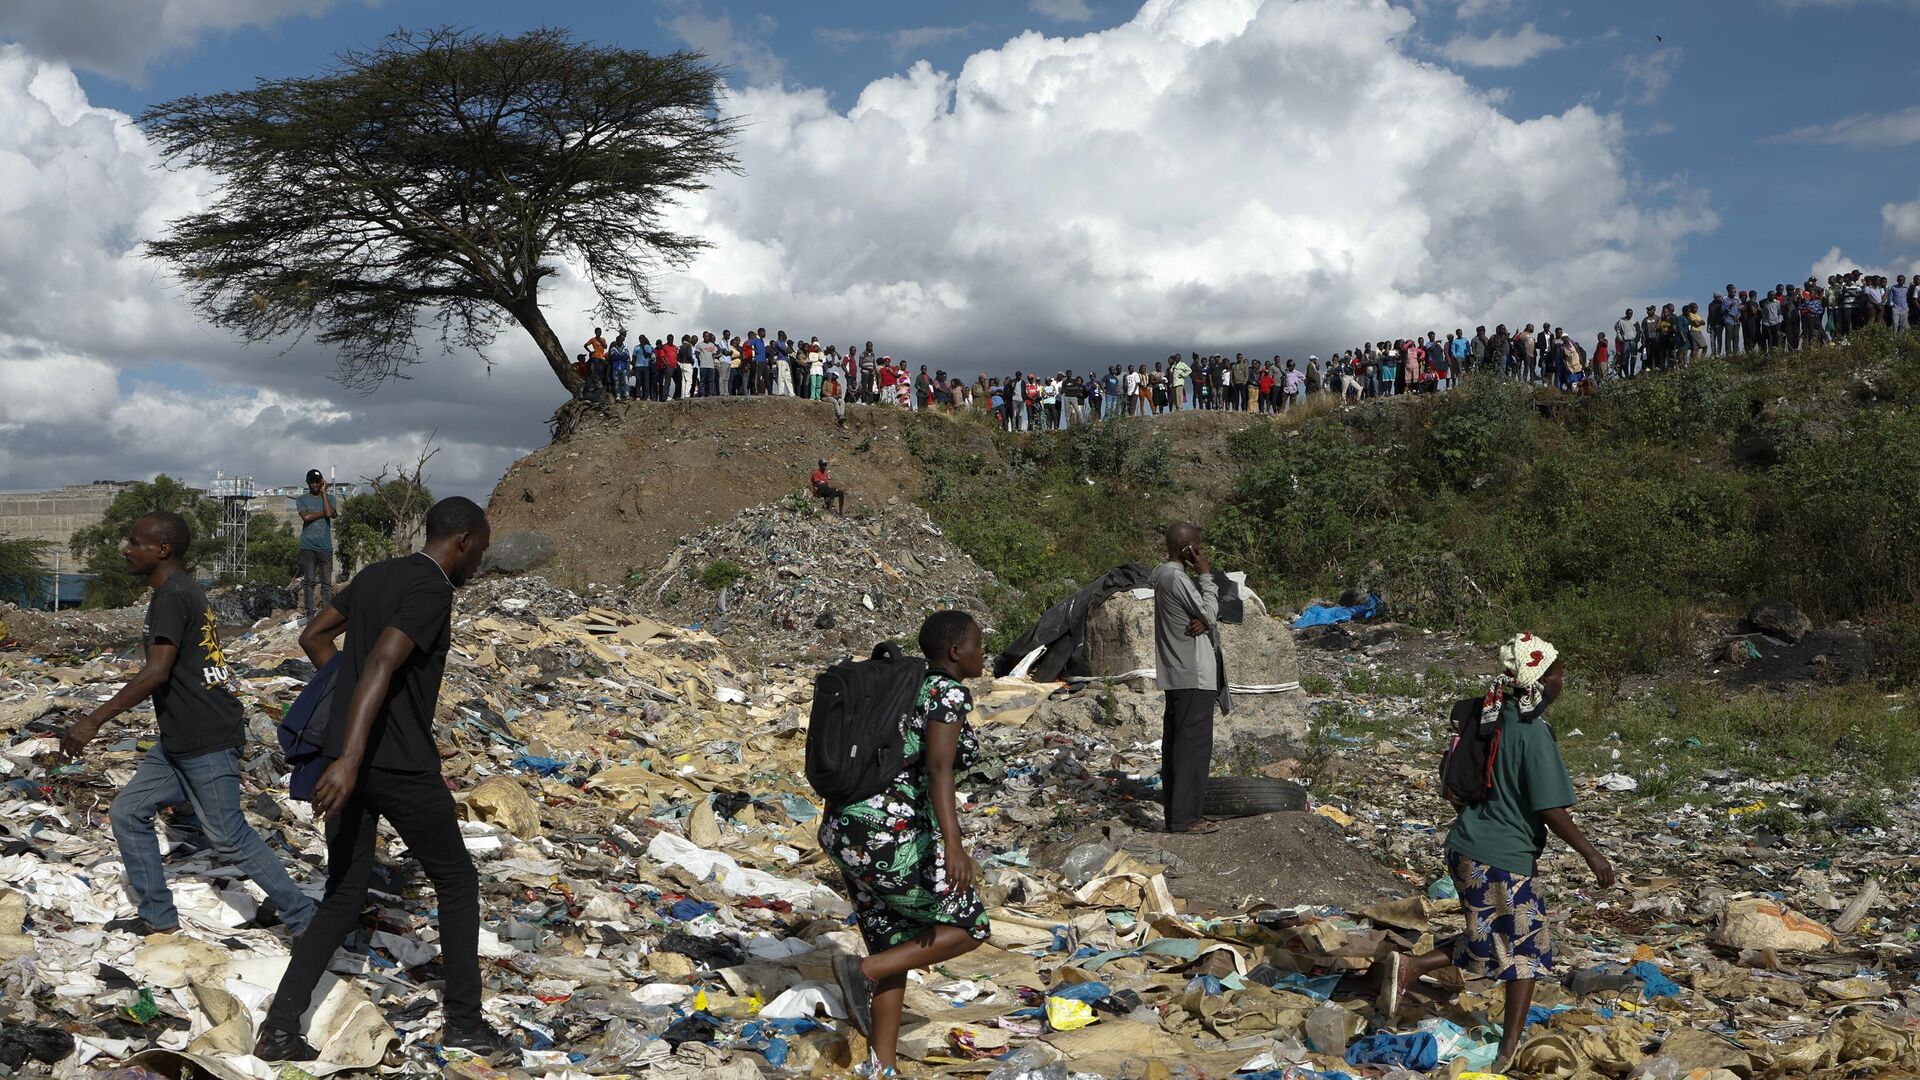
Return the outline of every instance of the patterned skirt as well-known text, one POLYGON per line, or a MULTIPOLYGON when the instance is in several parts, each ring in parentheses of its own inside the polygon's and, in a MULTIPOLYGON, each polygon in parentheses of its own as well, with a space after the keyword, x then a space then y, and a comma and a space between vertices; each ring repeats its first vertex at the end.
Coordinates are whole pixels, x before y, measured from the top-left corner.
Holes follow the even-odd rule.
POLYGON ((1453 964, 1471 974, 1504 982, 1536 979, 1550 974, 1553 964, 1552 938, 1546 908, 1533 877, 1520 875, 1477 862, 1449 848, 1448 867, 1458 891, 1466 921, 1466 933, 1452 942, 1453 964))
POLYGON ((974 890, 954 891, 947 880, 945 850, 938 824, 924 806, 906 802, 893 791, 826 815, 819 834, 820 845, 841 870, 863 937, 873 954, 909 941, 938 924, 958 926, 982 942, 991 934, 986 909, 974 890))

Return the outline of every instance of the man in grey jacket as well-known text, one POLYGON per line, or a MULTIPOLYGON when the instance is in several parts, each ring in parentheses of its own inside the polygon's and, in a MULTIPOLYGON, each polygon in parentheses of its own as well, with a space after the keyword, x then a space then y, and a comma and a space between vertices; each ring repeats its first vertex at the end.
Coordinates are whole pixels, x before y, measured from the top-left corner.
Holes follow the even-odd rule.
POLYGON ((1218 589, 1201 545, 1198 527, 1184 521, 1170 526, 1165 536, 1168 560, 1156 567, 1149 578, 1155 594, 1155 638, 1156 686, 1165 693, 1162 748, 1162 786, 1168 832, 1211 833, 1219 826, 1201 817, 1213 743, 1213 713, 1217 704, 1224 713, 1230 708, 1217 626, 1219 607, 1218 589))

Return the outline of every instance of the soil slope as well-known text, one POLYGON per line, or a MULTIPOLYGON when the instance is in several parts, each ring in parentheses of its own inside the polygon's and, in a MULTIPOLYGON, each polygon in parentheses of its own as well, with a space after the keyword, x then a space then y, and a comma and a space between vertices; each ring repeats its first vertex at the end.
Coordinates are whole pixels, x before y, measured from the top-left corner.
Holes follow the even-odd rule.
POLYGON ((592 418, 568 441, 543 448, 511 465, 488 500, 495 535, 533 529, 551 536, 560 550, 554 565, 542 570, 549 578, 571 584, 618 583, 634 572, 651 572, 672 552, 678 540, 746 509, 807 491, 807 479, 819 458, 830 458, 836 484, 848 490, 848 514, 891 498, 914 499, 921 493, 925 475, 906 447, 904 431, 915 419, 896 409, 852 407, 845 428, 837 428, 827 405, 784 398, 742 398, 621 406, 592 418))
MULTIPOLYGON (((831 459, 835 483, 847 489, 850 516, 894 498, 918 501, 926 491, 927 471, 907 448, 910 428, 929 438, 960 440, 993 471, 1006 466, 987 426, 974 417, 914 414, 893 407, 851 406, 845 428, 836 428, 829 406, 788 398, 755 397, 613 407, 588 419, 570 440, 540 449, 512 465, 492 493, 487 507, 496 536, 531 529, 549 534, 559 547, 556 563, 541 572, 571 586, 618 583, 634 572, 649 573, 668 557, 677 541, 749 508, 807 491, 807 477, 820 457, 831 459)), ((1273 420, 1246 414, 1193 412, 1136 420, 1170 436, 1177 471, 1186 483, 1167 513, 1200 518, 1225 495, 1235 471, 1227 440, 1236 429, 1273 420)))

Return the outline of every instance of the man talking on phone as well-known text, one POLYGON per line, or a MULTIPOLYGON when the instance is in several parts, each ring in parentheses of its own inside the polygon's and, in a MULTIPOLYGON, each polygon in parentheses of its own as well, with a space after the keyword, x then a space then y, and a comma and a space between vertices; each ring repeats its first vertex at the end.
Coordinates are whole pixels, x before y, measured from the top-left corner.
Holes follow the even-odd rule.
POLYGON ((1198 526, 1181 521, 1169 527, 1166 534, 1167 561, 1157 566, 1148 579, 1154 590, 1156 686, 1165 693, 1162 750, 1162 784, 1167 832, 1181 833, 1212 833, 1220 826, 1202 817, 1213 739, 1213 715, 1216 705, 1224 712, 1230 708, 1217 627, 1219 608, 1218 588, 1201 544, 1198 526))
POLYGON ((491 538, 484 510, 466 498, 454 497, 435 503, 426 516, 424 550, 365 567, 301 633, 300 645, 317 668, 340 654, 324 751, 331 763, 313 787, 312 808, 327 817, 328 877, 319 910, 296 943, 264 1024, 254 1055, 266 1061, 310 1061, 318 1056, 298 1026, 336 949, 360 924, 374 867, 379 819, 386 819, 431 880, 437 902, 444 986, 445 1045, 485 1057, 508 1050, 512 1044, 484 1023, 478 954, 479 878, 463 842, 452 797, 443 778, 432 723, 451 637, 453 591, 475 575, 491 538))
POLYGON ((333 559, 332 523, 339 513, 325 477, 319 469, 310 469, 306 475, 307 494, 297 497, 295 505, 302 523, 298 551, 302 585, 303 616, 310 621, 316 612, 315 591, 319 591, 319 607, 324 608, 331 602, 333 591, 332 565, 333 559))

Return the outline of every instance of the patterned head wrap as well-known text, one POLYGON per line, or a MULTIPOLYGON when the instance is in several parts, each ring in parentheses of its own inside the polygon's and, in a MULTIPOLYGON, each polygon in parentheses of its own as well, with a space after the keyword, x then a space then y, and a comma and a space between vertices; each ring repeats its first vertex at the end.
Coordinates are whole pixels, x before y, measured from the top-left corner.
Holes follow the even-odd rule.
POLYGON ((1501 672, 1483 702, 1483 723, 1496 719, 1509 694, 1517 695, 1517 703, 1522 714, 1533 713, 1545 703, 1544 693, 1539 683, 1558 658, 1557 649, 1546 641, 1523 631, 1500 647, 1499 654, 1501 672))

